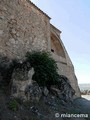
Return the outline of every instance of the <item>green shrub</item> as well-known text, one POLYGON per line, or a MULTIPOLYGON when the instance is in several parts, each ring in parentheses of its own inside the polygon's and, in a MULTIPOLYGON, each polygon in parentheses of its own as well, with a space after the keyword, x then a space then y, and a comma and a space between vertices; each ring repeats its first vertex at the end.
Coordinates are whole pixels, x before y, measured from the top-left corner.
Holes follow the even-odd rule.
POLYGON ((14 99, 15 100, 11 100, 8 105, 9 109, 15 112, 16 111, 18 110, 19 106, 18 107, 18 102, 14 99))
POLYGON ((34 51, 32 52, 28 52, 26 55, 27 61, 30 62, 32 68, 33 67, 35 71, 35 74, 33 76, 33 80, 37 81, 37 83, 41 86, 45 86, 50 87, 52 85, 58 84, 57 83, 59 79, 59 76, 57 70, 58 70, 57 65, 54 59, 52 58, 50 53, 46 52, 38 52, 34 51))

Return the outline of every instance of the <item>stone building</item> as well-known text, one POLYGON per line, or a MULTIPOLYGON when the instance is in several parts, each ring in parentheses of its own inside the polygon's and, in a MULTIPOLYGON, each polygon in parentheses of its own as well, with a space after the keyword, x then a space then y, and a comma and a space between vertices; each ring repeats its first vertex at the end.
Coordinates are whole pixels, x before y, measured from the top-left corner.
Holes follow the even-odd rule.
POLYGON ((0 0, 0 54, 6 56, 10 57, 8 58, 13 58, 24 59, 25 55, 25 54, 27 51, 38 50, 43 50, 48 51, 52 53, 53 57, 57 62, 58 67, 59 69, 59 73, 68 77, 72 86, 76 92, 76 97, 80 97, 80 92, 75 74, 73 65, 65 48, 61 39, 60 36, 61 31, 59 30, 51 24, 50 23, 50 17, 41 10, 30 1, 28 0, 0 0))

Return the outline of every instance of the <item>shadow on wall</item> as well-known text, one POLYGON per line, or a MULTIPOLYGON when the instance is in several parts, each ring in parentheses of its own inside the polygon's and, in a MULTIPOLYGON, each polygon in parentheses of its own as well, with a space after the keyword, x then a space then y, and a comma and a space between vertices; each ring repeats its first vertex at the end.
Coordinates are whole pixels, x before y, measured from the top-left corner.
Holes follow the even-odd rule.
POLYGON ((52 33, 51 34, 51 51, 58 55, 59 56, 63 57, 64 59, 65 57, 65 53, 61 44, 60 43, 59 39, 52 33))
POLYGON ((15 65, 15 61, 14 60, 10 60, 8 57, 0 55, 0 85, 4 84, 2 85, 8 85, 10 82, 11 76, 15 65))

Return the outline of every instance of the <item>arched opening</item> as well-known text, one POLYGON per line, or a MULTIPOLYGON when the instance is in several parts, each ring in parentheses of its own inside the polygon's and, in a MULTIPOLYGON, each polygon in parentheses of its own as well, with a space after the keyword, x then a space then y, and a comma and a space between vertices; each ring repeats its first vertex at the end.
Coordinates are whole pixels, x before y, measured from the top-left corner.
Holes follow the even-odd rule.
POLYGON ((65 57, 65 53, 61 44, 58 38, 52 33, 51 34, 51 52, 52 52, 58 55, 59 56, 63 57, 64 59, 65 57))

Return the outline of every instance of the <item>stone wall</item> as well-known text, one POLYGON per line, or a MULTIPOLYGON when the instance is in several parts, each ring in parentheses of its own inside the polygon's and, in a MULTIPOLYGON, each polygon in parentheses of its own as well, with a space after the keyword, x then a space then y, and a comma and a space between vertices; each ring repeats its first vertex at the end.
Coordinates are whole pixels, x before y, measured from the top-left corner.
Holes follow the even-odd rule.
POLYGON ((74 70, 72 66, 68 66, 68 65, 63 63, 57 62, 57 63, 59 70, 59 74, 66 76, 67 76, 67 77, 69 80, 72 87, 75 91, 75 97, 74 95, 75 99, 77 96, 80 97, 80 90, 79 90, 77 78, 76 78, 74 70))
POLYGON ((51 39, 54 39, 55 43, 56 42, 55 46, 51 46, 53 50, 54 48, 55 52, 52 53, 54 59, 56 60, 58 68, 58 72, 61 76, 62 75, 66 76, 69 80, 72 87, 75 91, 75 95, 74 98, 79 97, 80 97, 80 91, 78 86, 78 82, 76 76, 75 77, 74 67, 66 50, 60 37, 61 30, 60 32, 58 29, 51 25, 51 39), (62 51, 60 54, 60 56, 56 51, 56 50, 59 44, 60 48, 61 52, 62 51), (58 44, 57 42, 58 40, 58 44))
POLYGON ((60 38, 60 35, 61 31, 56 28, 52 25, 50 23, 50 17, 49 17, 42 11, 38 8, 32 3, 28 0, 0 0, 0 55, 8 56, 9 58, 13 58, 24 59, 25 54, 27 51, 38 50, 46 50, 51 51, 51 50, 53 47, 52 43, 51 45, 52 39, 54 39, 55 44, 54 48, 56 53, 53 53, 53 56, 56 61, 59 68, 59 73, 63 75, 67 75, 65 76, 68 77, 73 88, 75 89, 77 98, 78 97, 80 97, 80 89, 79 91, 77 80, 75 76, 73 65, 65 48, 60 38), (56 45, 56 50, 55 48, 56 45))
POLYGON ((43 13, 30 2, 27 0, 1 0, 0 3, 0 54, 3 54, 12 58, 14 58, 16 57, 20 59, 24 57, 26 52, 28 51, 35 50, 47 50, 48 44, 49 39, 50 41, 50 24, 49 22, 50 18, 46 15, 43 13))

